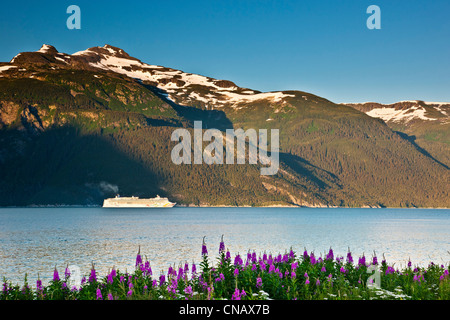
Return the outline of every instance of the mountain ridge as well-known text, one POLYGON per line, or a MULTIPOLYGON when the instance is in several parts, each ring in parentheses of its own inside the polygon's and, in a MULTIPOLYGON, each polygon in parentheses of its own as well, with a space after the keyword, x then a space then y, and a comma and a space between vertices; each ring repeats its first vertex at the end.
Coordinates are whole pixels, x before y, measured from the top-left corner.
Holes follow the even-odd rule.
MULTIPOLYGON (((265 92, 240 87, 230 80, 220 80, 166 67, 146 64, 115 46, 93 47, 70 55, 58 52, 54 46, 44 45, 37 51, 17 54, 9 63, 0 63, 0 163, 6 182, 11 183, 11 191, 3 186, 0 204, 64 204, 99 204, 103 197, 110 195, 99 187, 105 181, 117 186, 122 193, 150 196, 156 193, 168 196, 184 205, 258 205, 416 207, 450 207, 448 196, 448 167, 446 163, 447 145, 436 138, 429 150, 388 122, 370 116, 353 105, 336 104, 324 98, 305 92, 292 90, 265 92), (193 120, 202 120, 207 128, 280 129, 280 170, 276 176, 260 177, 258 168, 252 165, 232 166, 177 166, 172 164, 168 155, 173 144, 169 136, 175 126, 191 129, 193 120), (40 165, 28 167, 31 158, 40 165), (120 173, 109 162, 114 158, 120 173), (50 141, 59 146, 52 152, 50 141), (20 191, 25 189, 32 190, 24 196, 20 191), (109 159, 103 159, 102 154, 110 154, 109 159), (70 146, 77 146, 77 152, 70 146)), ((444 136, 449 132, 445 129, 438 133, 444 136)))

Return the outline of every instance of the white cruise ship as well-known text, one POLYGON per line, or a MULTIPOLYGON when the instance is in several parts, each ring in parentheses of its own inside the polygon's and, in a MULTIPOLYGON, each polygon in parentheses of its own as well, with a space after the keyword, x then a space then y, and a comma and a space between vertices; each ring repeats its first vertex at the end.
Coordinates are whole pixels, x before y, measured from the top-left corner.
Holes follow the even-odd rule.
POLYGON ((121 197, 118 195, 114 198, 109 198, 104 200, 103 207, 106 208, 113 208, 117 207, 126 208, 165 208, 172 207, 177 203, 170 202, 167 198, 163 198, 158 195, 157 197, 153 198, 145 199, 141 199, 138 197, 121 197))

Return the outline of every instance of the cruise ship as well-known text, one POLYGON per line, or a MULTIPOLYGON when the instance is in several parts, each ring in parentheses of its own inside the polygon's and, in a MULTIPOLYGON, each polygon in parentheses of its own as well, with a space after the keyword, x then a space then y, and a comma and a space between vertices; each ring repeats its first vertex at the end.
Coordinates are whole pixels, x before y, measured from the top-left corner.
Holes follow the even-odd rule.
POLYGON ((114 208, 118 207, 125 208, 167 208, 172 207, 177 203, 170 202, 167 198, 163 198, 158 195, 154 198, 145 199, 141 199, 138 197, 133 196, 131 197, 121 197, 118 195, 114 198, 109 198, 104 200, 103 205, 104 208, 114 208))

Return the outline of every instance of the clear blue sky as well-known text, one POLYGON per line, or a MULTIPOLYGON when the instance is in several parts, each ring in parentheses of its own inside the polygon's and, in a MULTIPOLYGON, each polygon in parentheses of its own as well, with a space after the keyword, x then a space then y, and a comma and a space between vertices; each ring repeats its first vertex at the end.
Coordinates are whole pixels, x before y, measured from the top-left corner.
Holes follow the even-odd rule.
POLYGON ((231 1, 227 0, 187 1, 155 0, 139 1, 74 1, 5 1, 2 6, 0 24, 0 36, 1 40, 0 61, 8 61, 20 51, 37 51, 43 43, 52 44, 61 52, 72 53, 94 46, 109 44, 120 47, 132 55, 147 63, 167 66, 220 79, 233 80, 237 85, 263 91, 295 89, 310 92, 336 102, 357 102, 374 101, 390 103, 402 100, 450 101, 450 0, 371 0, 311 0, 281 1, 249 0, 231 1), (373 3, 381 8, 381 30, 370 30, 366 27, 367 7, 373 3), (65 8, 76 3, 81 9, 81 30, 70 30, 65 26, 68 15, 65 8))

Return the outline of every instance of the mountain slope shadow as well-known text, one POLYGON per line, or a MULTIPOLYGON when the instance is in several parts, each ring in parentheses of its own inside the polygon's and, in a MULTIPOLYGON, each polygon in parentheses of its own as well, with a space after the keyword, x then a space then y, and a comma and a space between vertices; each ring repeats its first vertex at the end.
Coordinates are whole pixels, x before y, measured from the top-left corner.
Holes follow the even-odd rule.
POLYGON ((227 129, 233 129, 233 125, 224 112, 220 110, 214 109, 208 110, 190 106, 186 106, 178 104, 167 98, 167 93, 163 90, 157 87, 149 85, 143 84, 146 88, 150 90, 161 99, 172 107, 176 112, 179 116, 193 123, 193 121, 202 121, 202 125, 204 129, 212 128, 224 131, 227 129))
POLYGON ((316 187, 323 190, 334 186, 336 187, 343 188, 337 176, 332 173, 318 167, 312 164, 306 160, 296 155, 281 152, 279 156, 280 158, 280 162, 287 166, 289 168, 294 171, 300 176, 305 178, 316 187))
MULTIPOLYGON (((118 193, 125 196, 147 196, 165 195, 164 191, 158 189, 158 178, 154 173, 116 148, 113 144, 104 137, 95 134, 83 135, 75 128, 67 126, 48 130, 24 142, 23 151, 19 154, 5 163, 0 162, 0 170, 3 182, 0 186, 0 205, 4 206, 15 205, 15 206, 56 204, 75 205, 101 205, 104 198, 112 196, 118 193)), ((8 132, 9 136, 21 139, 21 133, 8 132)))
POLYGON ((411 144, 416 150, 437 163, 441 165, 447 169, 450 169, 447 165, 441 162, 432 156, 429 152, 418 145, 415 140, 416 140, 416 136, 411 136, 405 133, 398 131, 393 131, 396 133, 402 138, 407 141, 411 143, 411 144))

